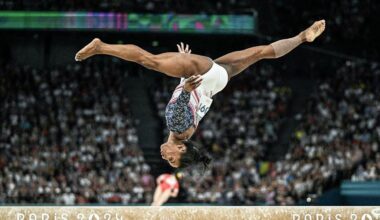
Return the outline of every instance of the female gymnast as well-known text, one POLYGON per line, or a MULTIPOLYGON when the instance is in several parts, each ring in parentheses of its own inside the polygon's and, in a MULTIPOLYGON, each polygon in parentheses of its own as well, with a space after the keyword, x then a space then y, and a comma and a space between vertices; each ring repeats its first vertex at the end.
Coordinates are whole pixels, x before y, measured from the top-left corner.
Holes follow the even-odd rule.
POLYGON ((212 96, 224 89, 230 79, 240 73, 251 65, 262 59, 274 59, 283 56, 291 51, 304 42, 313 42, 325 29, 325 20, 320 20, 315 22, 308 28, 292 38, 284 39, 265 45, 253 47, 244 50, 232 52, 213 60, 207 57, 189 53, 188 48, 181 48, 186 51, 164 53, 155 55, 146 51, 135 45, 130 44, 124 45, 115 45, 107 44, 96 38, 77 53, 75 57, 76 61, 82 61, 94 55, 111 55, 129 61, 137 63, 145 67, 165 74, 172 77, 181 78, 181 82, 174 91, 171 99, 167 106, 165 115, 168 128, 170 132, 168 139, 165 143, 161 145, 161 154, 163 159, 168 161, 172 167, 183 168, 198 164, 203 164, 206 168, 211 159, 206 152, 194 146, 193 142, 188 141, 194 133, 200 121, 210 108, 212 101, 212 96))
MULTIPOLYGON (((157 184, 154 194, 153 201, 151 205, 154 206, 160 206, 169 200, 170 197, 177 197, 179 190, 179 183, 175 174, 170 174, 164 173, 166 174, 162 174, 157 178, 156 182, 157 184)), ((181 174, 177 173, 178 178, 180 178, 181 174)))

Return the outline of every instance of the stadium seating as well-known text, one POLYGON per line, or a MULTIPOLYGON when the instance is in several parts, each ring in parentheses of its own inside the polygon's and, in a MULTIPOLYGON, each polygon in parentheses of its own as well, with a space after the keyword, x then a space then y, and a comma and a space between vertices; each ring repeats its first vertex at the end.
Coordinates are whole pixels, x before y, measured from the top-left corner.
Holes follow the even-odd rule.
POLYGON ((15 66, 9 65, 5 67, 0 85, 2 91, 0 120, 2 120, 0 138, 0 203, 55 203, 60 204, 101 203, 141 203, 150 202, 154 185, 154 181, 150 171, 150 166, 144 162, 143 154, 140 149, 135 127, 135 121, 129 111, 130 104, 124 93, 125 87, 122 83, 128 76, 128 70, 115 63, 86 63, 86 65, 70 65, 63 68, 57 68, 40 70, 24 66, 15 66))

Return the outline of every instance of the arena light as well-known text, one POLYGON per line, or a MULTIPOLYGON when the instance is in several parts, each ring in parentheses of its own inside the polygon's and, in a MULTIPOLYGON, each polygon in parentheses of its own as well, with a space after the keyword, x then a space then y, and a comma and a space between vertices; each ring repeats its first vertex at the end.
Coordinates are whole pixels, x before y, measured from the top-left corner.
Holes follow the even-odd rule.
POLYGON ((255 19, 254 15, 229 15, 181 14, 175 14, 171 13, 163 14, 147 14, 125 13, 118 13, 110 12, 106 13, 94 12, 31 12, 9 11, 0 11, 0 29, 38 29, 61 30, 102 30, 125 31, 154 32, 200 33, 244 33, 249 34, 255 32, 255 19))
POLYGON ((21 206, 17 207, 4 207, 0 208, 0 215, 2 220, 35 220, 39 219, 48 220, 69 220, 73 219, 88 220, 112 220, 143 219, 220 219, 254 219, 277 220, 372 220, 380 219, 380 207, 299 207, 242 207, 204 206, 179 206, 157 207, 117 207, 113 206, 93 207, 89 206, 67 207, 26 207, 21 206))

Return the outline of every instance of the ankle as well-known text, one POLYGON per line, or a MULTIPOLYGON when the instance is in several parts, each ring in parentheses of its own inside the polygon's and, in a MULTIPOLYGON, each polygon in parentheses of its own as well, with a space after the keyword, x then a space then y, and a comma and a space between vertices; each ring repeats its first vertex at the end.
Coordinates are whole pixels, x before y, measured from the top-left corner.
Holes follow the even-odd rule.
POLYGON ((102 53, 103 48, 104 44, 99 38, 95 38, 94 41, 94 50, 95 54, 99 54, 102 53))
POLYGON ((300 32, 297 36, 301 39, 302 43, 306 42, 306 31, 301 31, 303 32, 300 32))

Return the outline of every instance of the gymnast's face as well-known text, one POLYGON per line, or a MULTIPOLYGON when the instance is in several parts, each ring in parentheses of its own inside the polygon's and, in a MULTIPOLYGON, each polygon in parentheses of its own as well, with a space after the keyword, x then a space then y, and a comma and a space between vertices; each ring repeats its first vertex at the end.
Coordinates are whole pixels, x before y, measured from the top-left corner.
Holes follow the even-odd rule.
POLYGON ((186 146, 183 144, 177 144, 171 143, 165 142, 167 143, 162 144, 160 148, 161 148, 161 155, 163 159, 168 161, 169 164, 173 167, 178 168, 180 165, 180 161, 182 154, 186 152, 186 146))

